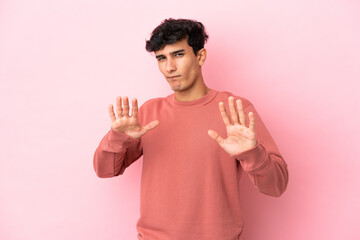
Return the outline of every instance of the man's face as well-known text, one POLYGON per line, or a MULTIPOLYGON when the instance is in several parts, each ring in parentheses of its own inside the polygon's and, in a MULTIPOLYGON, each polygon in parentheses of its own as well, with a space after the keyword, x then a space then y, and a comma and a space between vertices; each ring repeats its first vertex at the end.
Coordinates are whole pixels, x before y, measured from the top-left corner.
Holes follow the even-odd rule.
POLYGON ((170 85, 173 91, 184 91, 189 90, 197 84, 202 78, 201 73, 201 65, 204 64, 200 54, 196 55, 194 53, 192 47, 187 44, 187 39, 183 39, 173 44, 167 45, 161 50, 155 51, 156 57, 158 61, 158 65, 161 72, 164 76, 170 85))

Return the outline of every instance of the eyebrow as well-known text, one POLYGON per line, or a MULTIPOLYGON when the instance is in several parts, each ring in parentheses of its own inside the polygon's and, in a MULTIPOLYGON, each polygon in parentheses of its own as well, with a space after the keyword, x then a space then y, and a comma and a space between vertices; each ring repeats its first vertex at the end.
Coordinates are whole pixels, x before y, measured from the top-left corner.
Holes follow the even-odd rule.
MULTIPOLYGON (((176 51, 169 53, 172 55, 174 55, 178 53, 186 51, 183 49, 179 49, 181 50, 176 50, 176 51)), ((159 55, 156 55, 156 58, 163 57, 165 56, 162 54, 159 55)))

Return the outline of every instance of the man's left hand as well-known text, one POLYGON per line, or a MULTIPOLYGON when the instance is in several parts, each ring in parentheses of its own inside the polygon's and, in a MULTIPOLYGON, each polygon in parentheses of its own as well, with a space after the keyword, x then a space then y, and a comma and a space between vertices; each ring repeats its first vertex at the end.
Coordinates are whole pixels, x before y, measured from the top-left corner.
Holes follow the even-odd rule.
POLYGON ((219 107, 220 113, 225 124, 226 125, 227 137, 226 139, 222 138, 217 132, 213 130, 209 130, 208 133, 211 138, 217 141, 218 144, 230 155, 235 155, 252 148, 256 146, 257 142, 255 134, 255 121, 254 114, 250 111, 248 115, 249 117, 249 125, 250 126, 246 127, 245 113, 244 112, 242 103, 240 99, 236 100, 236 110, 235 105, 234 97, 230 96, 228 100, 229 106, 232 122, 231 122, 229 117, 227 113, 223 102, 219 102, 219 107))

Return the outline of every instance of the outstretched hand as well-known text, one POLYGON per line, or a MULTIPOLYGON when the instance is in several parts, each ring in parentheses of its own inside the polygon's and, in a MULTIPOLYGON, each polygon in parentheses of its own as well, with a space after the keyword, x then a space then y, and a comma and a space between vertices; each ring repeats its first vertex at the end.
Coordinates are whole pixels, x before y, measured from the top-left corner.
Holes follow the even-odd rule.
POLYGON ((153 121, 148 124, 144 126, 140 126, 137 118, 138 112, 138 104, 136 98, 132 99, 132 104, 131 115, 129 115, 129 101, 127 97, 123 97, 123 103, 121 97, 117 97, 116 102, 116 109, 117 117, 115 114, 113 104, 109 105, 109 113, 111 120, 111 129, 117 132, 126 134, 131 137, 135 138, 139 138, 150 130, 154 128, 160 124, 158 120, 153 121))
POLYGON ((255 123, 254 114, 251 112, 249 112, 249 125, 250 126, 246 127, 245 119, 245 115, 242 103, 239 98, 236 102, 237 111, 235 107, 234 97, 229 97, 228 101, 232 120, 232 123, 227 113, 223 102, 219 102, 219 107, 220 113, 225 124, 226 125, 227 137, 226 139, 222 138, 217 132, 213 130, 209 130, 208 133, 211 138, 217 141, 217 142, 227 153, 231 155, 235 155, 252 148, 257 144, 255 133, 255 123))

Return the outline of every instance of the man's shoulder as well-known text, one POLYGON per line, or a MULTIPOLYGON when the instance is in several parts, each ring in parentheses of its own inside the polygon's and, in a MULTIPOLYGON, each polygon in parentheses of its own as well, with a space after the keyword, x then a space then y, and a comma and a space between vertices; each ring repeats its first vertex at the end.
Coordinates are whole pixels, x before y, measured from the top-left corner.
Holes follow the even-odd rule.
POLYGON ((228 97, 233 96, 235 100, 240 99, 242 101, 243 105, 244 109, 245 108, 253 104, 246 98, 241 96, 239 96, 228 91, 218 91, 218 99, 221 101, 227 102, 228 97))

